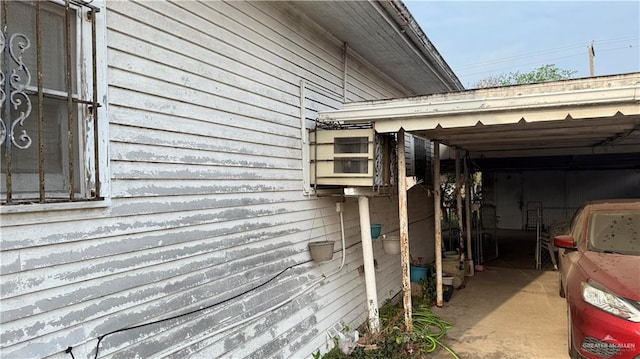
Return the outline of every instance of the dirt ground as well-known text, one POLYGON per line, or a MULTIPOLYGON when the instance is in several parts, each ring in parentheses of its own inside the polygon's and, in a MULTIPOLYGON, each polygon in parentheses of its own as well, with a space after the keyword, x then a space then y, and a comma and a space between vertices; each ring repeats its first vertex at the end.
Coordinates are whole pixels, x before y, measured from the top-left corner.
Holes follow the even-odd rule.
MULTIPOLYGON (((487 269, 467 278, 465 288, 455 291, 450 301, 441 308, 434 308, 434 312, 442 318, 452 323, 453 327, 446 336, 445 341, 461 358, 482 359, 532 359, 536 358, 545 359, 568 358, 567 349, 566 311, 565 300, 558 295, 558 271, 529 269, 536 266, 530 251, 518 252, 503 252, 503 259, 486 263, 487 269), (518 261, 517 255, 525 256, 518 261)), ((435 359, 452 358, 448 353, 440 350, 432 357, 435 359)), ((511 245, 506 241, 502 240, 504 245, 511 245)))

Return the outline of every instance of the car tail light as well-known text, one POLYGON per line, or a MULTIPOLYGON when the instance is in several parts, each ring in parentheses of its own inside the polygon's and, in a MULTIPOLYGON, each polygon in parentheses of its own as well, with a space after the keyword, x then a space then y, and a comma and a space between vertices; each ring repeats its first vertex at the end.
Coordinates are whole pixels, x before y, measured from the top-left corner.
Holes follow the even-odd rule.
POLYGON ((582 294, 584 301, 608 313, 633 322, 640 322, 640 303, 624 298, 619 297, 608 290, 601 285, 590 280, 588 283, 582 283, 582 294))

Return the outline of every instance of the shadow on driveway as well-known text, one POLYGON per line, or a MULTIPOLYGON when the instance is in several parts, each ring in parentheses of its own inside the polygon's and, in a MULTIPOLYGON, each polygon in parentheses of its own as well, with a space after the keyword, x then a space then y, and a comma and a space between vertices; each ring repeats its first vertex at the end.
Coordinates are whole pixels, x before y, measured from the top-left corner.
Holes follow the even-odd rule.
MULTIPOLYGON (((489 262, 485 271, 475 273, 474 277, 467 277, 465 289, 455 291, 451 300, 442 307, 432 309, 436 314, 453 325, 444 340, 461 358, 480 359, 519 359, 523 358, 562 359, 567 358, 566 308, 565 300, 559 297, 558 272, 541 270, 494 266, 489 262)), ((438 359, 451 357, 448 353, 439 349, 432 357, 438 359)), ((496 265, 502 264, 497 260, 496 265)))

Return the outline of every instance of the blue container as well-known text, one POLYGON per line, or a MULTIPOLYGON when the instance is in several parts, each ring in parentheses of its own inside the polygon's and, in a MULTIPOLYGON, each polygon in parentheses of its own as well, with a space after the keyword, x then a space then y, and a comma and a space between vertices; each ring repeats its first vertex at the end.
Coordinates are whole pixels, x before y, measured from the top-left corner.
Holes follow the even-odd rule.
POLYGON ((410 281, 413 282, 419 282, 420 280, 428 275, 428 267, 426 267, 410 265, 410 281))
POLYGON ((371 224, 370 229, 371 227, 371 238, 374 239, 378 238, 379 237, 381 233, 382 225, 380 224, 371 224))

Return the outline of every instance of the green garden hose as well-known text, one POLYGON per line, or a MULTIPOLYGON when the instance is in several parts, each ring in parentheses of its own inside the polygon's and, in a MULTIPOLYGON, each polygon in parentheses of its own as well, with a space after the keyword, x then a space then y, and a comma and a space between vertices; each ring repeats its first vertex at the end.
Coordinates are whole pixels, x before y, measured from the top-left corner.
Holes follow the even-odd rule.
POLYGON ((435 351, 438 345, 451 354, 454 359, 460 359, 453 350, 443 343, 440 340, 452 326, 449 322, 441 319, 431 312, 430 308, 425 306, 416 307, 412 314, 413 328, 415 333, 425 340, 427 345, 427 352, 431 353, 431 352, 435 351))

